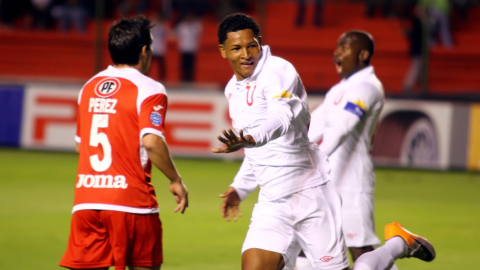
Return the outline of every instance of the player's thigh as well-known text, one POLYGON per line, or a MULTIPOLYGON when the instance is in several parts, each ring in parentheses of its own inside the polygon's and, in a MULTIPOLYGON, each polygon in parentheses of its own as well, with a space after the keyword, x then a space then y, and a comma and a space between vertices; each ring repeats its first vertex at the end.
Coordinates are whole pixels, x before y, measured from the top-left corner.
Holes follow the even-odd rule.
POLYGON ((72 217, 70 234, 66 252, 65 253, 60 262, 60 266, 72 269, 102 269, 113 264, 113 255, 111 251, 111 247, 109 241, 109 232, 105 225, 101 216, 101 211, 93 210, 80 210, 73 213, 72 217))
POLYGON ((110 268, 106 267, 104 268, 69 268, 67 269, 76 270, 107 270, 110 268))
POLYGON ((162 225, 158 214, 152 214, 148 215, 137 215, 135 222, 135 234, 131 246, 132 254, 131 252, 130 265, 133 267, 148 267, 144 269, 157 269, 163 262, 163 234, 162 225))
POLYGON ((342 206, 342 214, 343 232, 345 236, 345 240, 348 247, 357 247, 357 248, 369 246, 376 246, 380 244, 380 242, 375 232, 374 215, 374 208, 373 193, 347 192, 342 190, 341 194, 343 203, 342 206))
POLYGON ((115 266, 144 267, 148 269, 161 265, 163 261, 162 238, 162 226, 158 214, 136 214, 114 211, 103 211, 105 216, 106 223, 110 233, 110 243, 114 257, 115 266))
POLYGON ((270 251, 255 248, 251 248, 242 253, 242 270, 279 270, 283 269, 285 264, 282 254, 270 251))
POLYGON ((298 208, 306 210, 298 216, 300 220, 295 231, 298 241, 306 256, 312 263, 316 269, 323 269, 327 270, 334 269, 342 269, 348 267, 348 260, 346 247, 344 241, 342 229, 341 210, 341 200, 332 183, 328 182, 323 185, 302 191, 298 200, 299 204, 303 206, 298 208))
MULTIPOLYGON (((242 262, 246 264, 244 269, 256 269, 253 265, 262 265, 265 263, 275 268, 278 264, 278 259, 280 255, 282 262, 286 263, 291 259, 286 257, 289 250, 298 245, 294 237, 294 231, 290 221, 286 221, 282 208, 285 204, 285 200, 281 199, 274 202, 258 202, 255 206, 252 215, 251 221, 247 235, 242 248, 242 262), (256 256, 263 253, 272 255, 270 256, 256 256), (256 257, 255 261, 250 258, 256 257)), ((298 248, 294 258, 298 255, 299 249, 298 248)))

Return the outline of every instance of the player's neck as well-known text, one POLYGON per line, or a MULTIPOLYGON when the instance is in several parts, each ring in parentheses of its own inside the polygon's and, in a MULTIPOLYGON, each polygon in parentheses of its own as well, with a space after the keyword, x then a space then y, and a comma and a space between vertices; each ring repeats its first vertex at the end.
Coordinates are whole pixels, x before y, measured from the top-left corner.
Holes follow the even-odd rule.
POLYGON ((139 62, 139 64, 135 65, 131 66, 133 65, 121 64, 115 64, 112 66, 118 69, 130 68, 135 69, 142 73, 142 67, 139 62))
POLYGON ((344 78, 347 79, 348 79, 354 75, 368 67, 370 66, 368 65, 364 65, 360 66, 356 69, 351 74, 344 78))

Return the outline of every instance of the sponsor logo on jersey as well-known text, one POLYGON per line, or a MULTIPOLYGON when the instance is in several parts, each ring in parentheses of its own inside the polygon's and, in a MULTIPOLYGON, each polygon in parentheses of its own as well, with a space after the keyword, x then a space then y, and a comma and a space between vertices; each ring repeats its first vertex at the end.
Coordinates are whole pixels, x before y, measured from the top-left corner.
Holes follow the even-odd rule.
POLYGON ((354 114, 360 118, 362 118, 364 115, 367 108, 366 107, 362 101, 358 100, 357 101, 351 102, 347 102, 344 108, 344 110, 354 114))
POLYGON ((162 119, 161 115, 157 112, 152 112, 150 116, 150 119, 152 123, 154 126, 158 126, 162 123, 162 119))
POLYGON ((102 97, 104 98, 109 97, 115 94, 120 89, 121 83, 117 78, 105 78, 98 82, 96 86, 95 87, 95 93, 98 97, 102 97))
POLYGON ((160 105, 157 105, 152 108, 156 111, 158 111, 164 108, 164 107, 160 105))
POLYGON ((320 261, 324 262, 328 262, 334 258, 335 257, 329 256, 324 256, 318 260, 320 260, 320 261))
POLYGON ((108 188, 115 189, 113 188, 121 189, 125 189, 129 186, 126 182, 126 177, 122 175, 118 175, 114 176, 110 175, 98 175, 82 174, 78 174, 78 181, 75 188, 82 188, 80 187, 91 188, 108 188))
POLYGON ((291 94, 287 93, 287 90, 283 90, 281 94, 279 95, 275 95, 274 98, 291 98, 292 96, 291 94))

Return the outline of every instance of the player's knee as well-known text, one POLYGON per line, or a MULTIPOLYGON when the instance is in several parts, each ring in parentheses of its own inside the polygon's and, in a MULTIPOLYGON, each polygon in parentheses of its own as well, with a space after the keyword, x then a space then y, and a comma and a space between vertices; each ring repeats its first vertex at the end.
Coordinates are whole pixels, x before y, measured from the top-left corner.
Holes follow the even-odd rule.
POLYGON ((355 261, 363 254, 367 252, 373 251, 375 249, 371 246, 367 246, 363 247, 350 247, 349 250, 351 254, 353 262, 354 261, 355 261))

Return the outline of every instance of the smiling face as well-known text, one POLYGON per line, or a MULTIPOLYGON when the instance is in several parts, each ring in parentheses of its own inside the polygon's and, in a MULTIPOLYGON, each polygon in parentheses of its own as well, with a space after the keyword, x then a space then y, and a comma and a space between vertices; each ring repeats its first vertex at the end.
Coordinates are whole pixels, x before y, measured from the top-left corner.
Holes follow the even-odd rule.
POLYGON ((219 45, 220 52, 223 58, 227 58, 236 76, 237 80, 242 80, 251 76, 252 76, 261 56, 261 51, 260 38, 255 36, 254 32, 250 29, 245 29, 234 32, 227 33, 227 38, 224 43, 219 45))
POLYGON ((365 61, 368 59, 369 55, 368 51, 361 49, 355 35, 347 34, 343 34, 337 42, 337 46, 335 50, 333 59, 337 72, 341 78, 348 78, 356 72, 368 65, 365 61))

